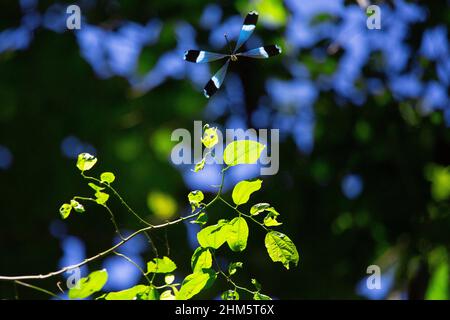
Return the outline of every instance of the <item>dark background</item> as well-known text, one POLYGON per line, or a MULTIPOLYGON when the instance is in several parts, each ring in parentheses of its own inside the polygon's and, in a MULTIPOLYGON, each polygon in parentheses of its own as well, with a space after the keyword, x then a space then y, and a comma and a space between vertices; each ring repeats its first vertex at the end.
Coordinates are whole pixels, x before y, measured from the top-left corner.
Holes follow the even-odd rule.
MULTIPOLYGON (((103 208, 88 204, 86 214, 72 214, 65 222, 59 218, 58 207, 75 195, 91 195, 74 164, 77 153, 90 151, 100 159, 92 173, 113 171, 118 179, 113 183, 129 204, 144 217, 159 222, 168 205, 177 208, 165 214, 183 215, 189 212, 186 195, 190 190, 207 188, 216 171, 207 171, 197 180, 188 167, 177 167, 170 162, 171 132, 179 127, 192 131, 194 119, 222 128, 280 128, 280 169, 277 175, 263 177, 263 188, 250 200, 272 203, 282 215, 281 231, 289 235, 300 251, 299 267, 287 271, 278 263, 271 263, 264 246, 264 233, 252 224, 247 251, 240 255, 221 249, 218 254, 224 262, 242 259, 245 268, 237 274, 237 282, 248 287, 253 276, 263 284, 263 292, 280 299, 351 299, 358 298, 447 299, 449 283, 450 169, 450 107, 448 92, 450 81, 449 2, 374 1, 381 7, 381 30, 367 30, 365 10, 355 1, 262 0, 258 1, 78 1, 83 15, 81 30, 67 30, 65 24, 67 3, 25 0, 1 2, 0 16, 0 275, 45 273, 76 262, 111 246, 115 233, 103 208), (182 60, 184 50, 197 48, 227 52, 223 37, 225 31, 234 40, 246 13, 256 8, 261 16, 248 48, 277 42, 284 48, 283 55, 268 60, 246 61, 231 66, 223 88, 209 101, 202 94, 202 86, 221 64, 193 65, 182 60), (382 269, 382 291, 365 289, 366 268, 375 263, 382 269), (163 199, 161 209, 149 200, 156 195, 163 199)), ((178 266, 177 280, 188 274, 194 231, 187 223, 167 229, 171 256, 178 266)), ((114 256, 89 265, 90 272, 105 266, 110 274, 107 290, 118 290, 134 285, 140 276, 133 266, 114 256)), ((142 265, 155 256, 140 237, 123 250, 142 265)), ((109 201, 123 230, 135 230, 140 226, 114 198, 109 201)), ((16 294, 13 283, 0 282, 0 298, 13 299, 16 294)), ((223 280, 198 298, 215 298, 228 286, 223 280)), ((232 173, 229 183, 256 175, 244 167, 232 173)), ((162 254, 167 250, 164 230, 155 234, 155 243, 162 254)), ((19 298, 48 298, 21 286, 18 290, 19 298)), ((31 282, 56 292, 59 279, 31 282)), ((213 220, 226 216, 228 208, 218 205, 210 214, 213 220)))

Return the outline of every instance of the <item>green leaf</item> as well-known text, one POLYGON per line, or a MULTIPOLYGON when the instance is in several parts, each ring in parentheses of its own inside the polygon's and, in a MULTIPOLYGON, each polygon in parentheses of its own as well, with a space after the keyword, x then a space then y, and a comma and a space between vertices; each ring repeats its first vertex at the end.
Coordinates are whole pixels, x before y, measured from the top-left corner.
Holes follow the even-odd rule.
POLYGON ((239 300, 239 295, 237 291, 233 290, 230 290, 223 292, 221 296, 222 300, 239 300))
POLYGON ((109 197, 110 196, 106 193, 99 191, 95 193, 96 201, 97 203, 102 205, 106 203, 108 201, 109 197))
POLYGON ((277 221, 277 216, 275 214, 271 213, 269 213, 264 219, 264 225, 268 227, 277 226, 281 225, 282 223, 277 221))
POLYGON ((255 279, 252 279, 251 282, 255 287, 257 291, 260 291, 262 288, 261 284, 255 279))
POLYGON ((426 300, 449 300, 449 266, 448 261, 444 260, 436 266, 434 271, 431 276, 425 295, 426 300))
POLYGON ((85 212, 84 206, 77 201, 72 199, 70 202, 70 204, 76 212, 81 213, 85 212))
POLYGON ((193 224, 198 224, 202 226, 207 223, 208 219, 208 217, 206 213, 202 212, 203 213, 200 213, 196 220, 192 221, 189 222, 193 224))
POLYGON ((203 289, 204 290, 205 290, 211 287, 214 283, 217 277, 217 271, 212 268, 208 269, 202 269, 203 273, 205 273, 209 274, 209 279, 203 289))
POLYGON ((195 191, 191 191, 188 195, 188 199, 190 204, 191 204, 192 210, 193 213, 197 207, 198 208, 200 206, 201 202, 204 198, 204 193, 203 195, 202 191, 196 190, 195 191))
POLYGON ((218 143, 217 127, 211 127, 211 128, 207 128, 204 132, 202 140, 203 145, 207 148, 211 148, 218 143))
POLYGON ((197 239, 201 247, 205 248, 209 248, 218 249, 226 240, 227 234, 228 224, 223 222, 219 222, 218 224, 209 226, 203 229, 197 233, 197 239))
POLYGON ((68 296, 71 299, 83 299, 90 296, 92 294, 101 290, 107 281, 108 277, 108 272, 104 268, 103 270, 95 271, 89 274, 87 277, 81 278, 73 288, 69 289, 68 296))
POLYGON ((77 166, 79 170, 83 172, 84 171, 90 170, 96 163, 97 162, 97 158, 94 156, 88 153, 82 153, 78 155, 77 162, 76 166, 77 166))
POLYGON ((167 274, 164 279, 165 283, 169 285, 170 284, 172 284, 175 279, 175 276, 172 274, 167 274))
POLYGON ((101 174, 100 179, 103 182, 107 182, 105 183, 111 184, 115 179, 115 175, 111 172, 105 172, 101 174))
POLYGON ((230 263, 228 268, 228 272, 230 276, 235 274, 237 272, 237 268, 241 268, 243 267, 243 263, 241 262, 232 262, 234 263, 230 263))
POLYGON ((258 292, 256 292, 253 297, 254 300, 272 300, 269 296, 262 294, 258 292))
POLYGON ((262 212, 266 211, 269 207, 270 209, 270 204, 266 203, 260 203, 253 205, 250 210, 250 214, 253 216, 255 216, 262 212))
POLYGON ((149 286, 146 292, 138 293, 136 296, 136 300, 159 300, 160 298, 160 297, 159 293, 155 287, 151 286, 151 287, 149 286))
POLYGON ((175 300, 176 298, 173 294, 172 290, 168 289, 169 290, 165 290, 162 294, 161 292, 160 299, 161 300, 175 300))
POLYGON ((252 206, 252 208, 250 210, 250 214, 253 216, 255 216, 261 213, 266 211, 270 213, 272 217, 274 216, 278 216, 279 214, 270 204, 266 203, 259 203, 252 206))
POLYGON ((229 224, 229 228, 227 229, 226 240, 231 250, 237 252, 242 251, 246 248, 249 231, 247 223, 245 219, 241 217, 237 217, 231 220, 229 224))
POLYGON ((251 164, 256 163, 265 147, 264 145, 258 142, 250 140, 240 140, 238 141, 234 141, 227 145, 224 151, 223 156, 224 161, 228 166, 232 166, 240 164, 251 164))
POLYGON ((105 189, 104 187, 97 186, 96 184, 92 183, 88 183, 88 187, 89 185, 93 190, 97 192, 101 191, 105 189))
POLYGON ((165 256, 161 259, 159 258, 155 258, 151 261, 147 263, 147 273, 170 273, 174 271, 177 267, 175 263, 169 258, 165 256))
POLYGON ((258 179, 259 180, 251 181, 241 181, 237 183, 233 190, 232 194, 232 198, 235 204, 239 205, 247 203, 252 193, 260 189, 262 184, 262 180, 258 179))
POLYGON ((143 285, 136 285, 136 286, 123 290, 115 292, 110 292, 105 294, 98 298, 98 299, 111 300, 131 300, 136 299, 138 295, 141 295, 147 292, 150 288, 149 286, 143 285))
POLYGON ((194 252, 191 259, 191 266, 194 273, 198 272, 202 272, 203 269, 206 269, 211 268, 212 264, 212 256, 210 250, 207 248, 198 247, 194 252))
POLYGON ((66 219, 69 216, 72 209, 72 206, 69 204, 65 203, 60 207, 59 212, 62 218, 62 219, 66 219))
POLYGON ((210 278, 210 274, 198 272, 188 275, 184 280, 177 296, 176 295, 177 300, 187 300, 197 294, 203 289, 210 278))
POLYGON ((265 245, 269 254, 269 255, 274 262, 281 262, 287 270, 289 268, 289 264, 292 263, 296 266, 298 264, 299 258, 298 252, 295 245, 288 236, 282 233, 274 231, 271 231, 266 234, 265 241, 265 245))
POLYGON ((201 161, 196 164, 195 163, 194 172, 197 172, 203 170, 204 167, 206 163, 206 155, 201 161))

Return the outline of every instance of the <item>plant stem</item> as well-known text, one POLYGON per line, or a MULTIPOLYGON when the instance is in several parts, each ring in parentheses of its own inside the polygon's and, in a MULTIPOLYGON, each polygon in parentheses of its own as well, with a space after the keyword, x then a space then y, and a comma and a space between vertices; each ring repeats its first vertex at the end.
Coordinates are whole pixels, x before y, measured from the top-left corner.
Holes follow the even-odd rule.
POLYGON ((15 280, 14 283, 17 284, 33 289, 37 291, 39 291, 58 299, 62 300, 60 297, 53 293, 47 290, 30 284, 17 280, 15 280))
POLYGON ((252 220, 259 225, 264 229, 267 231, 270 231, 270 229, 268 228, 262 223, 257 220, 252 216, 244 213, 242 212, 227 201, 222 197, 220 195, 219 199, 228 206, 234 210, 240 215, 244 216, 252 220))
POLYGON ((147 275, 144 271, 137 263, 127 256, 116 251, 113 251, 114 254, 123 258, 135 266, 142 274, 146 279, 150 285, 152 285, 152 281, 149 279, 147 275))
POLYGON ((241 286, 237 285, 231 278, 231 277, 226 274, 221 268, 217 260, 214 252, 212 252, 212 255, 218 269, 218 273, 222 275, 227 281, 227 282, 231 283, 234 287, 236 289, 242 290, 252 294, 254 294, 258 291, 251 291, 251 290, 241 286))
POLYGON ((97 183, 102 185, 109 189, 119 200, 124 207, 131 213, 142 223, 148 226, 152 225, 146 221, 140 216, 129 206, 115 189, 108 183, 102 181, 94 177, 88 176, 87 176, 82 172, 81 174, 85 179, 97 182, 97 183))
POLYGON ((113 246, 93 256, 86 259, 79 263, 65 267, 56 271, 44 274, 33 275, 13 276, 0 276, 0 281, 9 281, 31 279, 44 279, 59 275, 69 270, 80 267, 86 264, 96 260, 111 253, 136 236, 144 232, 149 231, 155 229, 159 229, 163 228, 180 223, 180 222, 194 218, 201 213, 216 201, 218 198, 217 196, 198 211, 190 215, 183 217, 177 219, 169 222, 158 225, 151 225, 142 228, 138 230, 126 237, 122 240, 113 246))

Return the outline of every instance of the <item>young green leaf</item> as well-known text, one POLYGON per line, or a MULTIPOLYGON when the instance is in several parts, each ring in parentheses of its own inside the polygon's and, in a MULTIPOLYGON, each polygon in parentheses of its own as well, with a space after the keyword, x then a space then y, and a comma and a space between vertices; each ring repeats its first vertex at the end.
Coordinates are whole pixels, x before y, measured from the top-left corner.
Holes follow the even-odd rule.
POLYGON ((252 164, 257 162, 260 157, 262 152, 265 147, 264 145, 258 142, 251 140, 240 140, 238 141, 234 141, 227 145, 224 151, 223 156, 224 161, 228 166, 232 166, 240 164, 252 164))
POLYGON ((97 162, 97 158, 94 156, 88 153, 82 153, 78 155, 77 162, 76 166, 77 166, 79 170, 83 172, 84 171, 90 170, 96 163, 97 162))
POLYGON ((172 284, 175 279, 175 276, 172 274, 167 274, 164 279, 165 283, 169 285, 172 284))
POLYGON ((269 296, 262 294, 258 292, 256 292, 253 297, 254 300, 272 300, 269 296))
POLYGON ((196 208, 198 208, 203 200, 204 198, 204 193, 203 195, 202 191, 196 190, 195 191, 191 191, 188 195, 188 199, 190 204, 191 204, 192 212, 194 212, 196 208))
POLYGON ((105 189, 104 187, 97 186, 96 184, 92 183, 88 183, 88 186, 92 188, 93 190, 97 192, 101 191, 105 189))
POLYGON ((96 201, 97 203, 102 205, 106 203, 108 201, 109 197, 110 196, 106 193, 99 191, 95 193, 96 201))
POLYGON ((179 291, 176 297, 178 301, 179 300, 187 300, 200 292, 204 288, 210 277, 208 273, 197 272, 189 275, 185 278, 179 291))
POLYGON ((108 272, 104 268, 103 270, 95 271, 91 273, 86 277, 82 278, 78 281, 74 287, 69 289, 68 296, 71 299, 83 299, 88 297, 94 293, 100 291, 103 287, 107 281, 108 277, 108 272))
POLYGON ((206 269, 211 268, 212 264, 212 256, 210 250, 207 248, 198 247, 194 252, 191 259, 191 266, 194 273, 198 272, 202 272, 203 269, 206 269))
POLYGON ((265 241, 265 245, 269 254, 269 255, 274 262, 281 262, 287 270, 289 268, 289 264, 292 263, 296 266, 298 264, 299 258, 298 252, 295 245, 288 236, 282 233, 274 231, 271 231, 266 234, 265 241))
POLYGON ((251 181, 246 181, 246 180, 238 182, 235 186, 232 193, 232 198, 235 204, 239 205, 247 203, 252 193, 260 189, 262 184, 262 180, 258 179, 259 180, 251 181))
POLYGON ((160 298, 160 300, 175 300, 176 298, 173 294, 172 290, 168 289, 161 293, 160 298))
POLYGON ((231 250, 237 252, 242 251, 246 248, 249 231, 247 223, 245 219, 241 217, 237 217, 231 220, 229 224, 229 228, 227 229, 226 240, 231 250))
POLYGON ((84 206, 77 201, 72 199, 70 202, 70 204, 76 212, 81 213, 85 212, 84 206))
POLYGON ((270 209, 270 204, 266 203, 260 203, 253 205, 250 210, 250 214, 253 216, 255 216, 262 212, 266 211, 269 207, 270 209))
POLYGON ((146 291, 137 294, 135 299, 138 300, 159 300, 160 298, 159 292, 158 291, 155 287, 151 286, 148 286, 148 288, 146 291))
POLYGON ((239 300, 239 295, 237 291, 233 290, 230 290, 223 292, 221 296, 222 300, 239 300))
POLYGON ((254 285, 257 291, 260 291, 262 288, 261 284, 255 279, 252 279, 251 281, 253 285, 254 285))
POLYGON ((177 267, 175 263, 169 258, 165 256, 161 259, 159 258, 155 258, 151 261, 147 263, 147 273, 170 273, 174 271, 177 267))
POLYGON ((204 167, 206 163, 206 155, 200 162, 196 163, 193 171, 196 172, 203 170, 204 167))
POLYGON ((190 221, 190 223, 195 224, 197 224, 202 226, 206 224, 208 220, 208 217, 206 213, 203 212, 199 214, 196 220, 190 221))
POLYGON ((69 216, 72 209, 72 206, 69 204, 65 203, 60 207, 59 212, 62 218, 62 219, 66 219, 69 216))
POLYGON ((207 128, 204 132, 202 140, 201 140, 203 144, 206 148, 211 148, 218 143, 217 127, 212 127, 211 128, 207 128))
POLYGON ((275 214, 271 213, 269 213, 264 219, 264 225, 268 227, 277 226, 281 225, 282 223, 277 221, 277 216, 275 214))
POLYGON ((113 300, 131 300, 136 299, 139 294, 143 294, 148 291, 150 287, 145 285, 136 285, 136 286, 123 290, 115 292, 110 292, 103 295, 96 299, 113 300))
POLYGON ((100 179, 103 182, 107 182, 105 183, 111 184, 115 179, 115 175, 111 172, 105 172, 101 174, 100 179))
POLYGON ((235 274, 237 272, 237 268, 241 268, 243 267, 243 263, 241 262, 232 262, 234 263, 230 263, 228 268, 228 272, 230 276, 235 274))
POLYGON ((223 222, 215 225, 212 225, 202 229, 201 231, 197 233, 197 239, 201 247, 205 248, 209 248, 218 249, 226 240, 228 233, 228 224, 223 222))

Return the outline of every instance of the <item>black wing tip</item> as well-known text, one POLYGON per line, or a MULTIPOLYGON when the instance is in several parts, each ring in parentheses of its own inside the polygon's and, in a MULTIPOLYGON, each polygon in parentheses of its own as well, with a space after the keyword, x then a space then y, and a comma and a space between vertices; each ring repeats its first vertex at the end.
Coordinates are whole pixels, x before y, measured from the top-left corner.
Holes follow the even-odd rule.
POLYGON ((282 48, 280 46, 276 45, 268 45, 263 47, 265 48, 264 49, 267 53, 269 57, 277 55, 282 53, 282 48))
POLYGON ((215 84, 213 80, 211 79, 210 79, 204 88, 204 94, 206 98, 210 98, 213 95, 218 91, 218 89, 215 84))
POLYGON ((189 51, 185 51, 184 58, 184 60, 191 62, 196 63, 200 52, 199 50, 187 50, 189 51))
POLYGON ((244 25, 256 25, 258 18, 259 15, 257 11, 250 11, 247 15, 244 21, 244 25))

